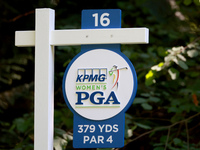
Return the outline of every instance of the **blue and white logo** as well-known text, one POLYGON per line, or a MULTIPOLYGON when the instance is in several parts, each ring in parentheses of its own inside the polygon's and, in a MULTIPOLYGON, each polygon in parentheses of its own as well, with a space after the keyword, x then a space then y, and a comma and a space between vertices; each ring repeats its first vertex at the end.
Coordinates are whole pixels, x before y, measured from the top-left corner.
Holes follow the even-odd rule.
POLYGON ((91 106, 97 107, 98 105, 109 106, 110 106, 111 103, 113 107, 118 106, 118 108, 120 103, 118 100, 114 91, 111 91, 111 92, 108 97, 105 101, 104 92, 107 88, 107 68, 86 68, 82 69, 78 69, 76 82, 76 86, 77 92, 76 91, 77 97, 76 107, 80 106, 81 107, 88 107, 84 105, 84 101, 88 99, 90 100, 91 106), (91 93, 91 96, 87 91, 91 91, 91 90, 95 91, 91 93), (96 96, 96 100, 95 98, 96 96))
POLYGON ((63 85, 64 94, 66 102, 71 109, 80 115, 88 119, 95 120, 104 120, 112 117, 124 110, 127 105, 132 103, 132 96, 136 93, 137 85, 135 80, 132 76, 136 76, 131 69, 133 69, 127 61, 122 56, 115 52, 110 50, 100 49, 96 49, 94 50, 88 51, 82 54, 75 59, 72 64, 67 67, 64 78, 63 85))

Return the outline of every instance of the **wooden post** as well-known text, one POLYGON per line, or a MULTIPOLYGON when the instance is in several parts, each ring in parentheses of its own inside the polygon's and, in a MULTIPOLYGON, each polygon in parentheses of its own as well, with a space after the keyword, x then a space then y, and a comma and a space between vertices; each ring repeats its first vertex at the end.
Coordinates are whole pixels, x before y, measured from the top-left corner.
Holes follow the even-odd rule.
POLYGON ((53 142, 54 122, 54 67, 54 46, 50 46, 51 31, 54 30, 55 15, 54 10, 48 9, 37 9, 36 12, 35 36, 35 88, 34 121, 34 150, 53 150, 53 142))

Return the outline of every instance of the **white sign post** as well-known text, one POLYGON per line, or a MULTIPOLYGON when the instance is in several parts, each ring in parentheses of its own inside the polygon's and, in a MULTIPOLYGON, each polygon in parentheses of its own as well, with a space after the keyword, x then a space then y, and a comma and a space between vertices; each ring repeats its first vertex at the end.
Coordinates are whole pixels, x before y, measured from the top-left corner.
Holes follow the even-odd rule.
POLYGON ((15 38, 15 46, 22 47, 35 46, 35 85, 34 92, 35 90, 34 111, 34 150, 53 150, 54 109, 54 46, 78 45, 89 44, 147 44, 149 39, 149 32, 147 28, 139 28, 99 29, 87 29, 65 30, 54 30, 55 18, 55 14, 54 10, 50 9, 36 9, 36 14, 35 31, 16 31, 15 38))

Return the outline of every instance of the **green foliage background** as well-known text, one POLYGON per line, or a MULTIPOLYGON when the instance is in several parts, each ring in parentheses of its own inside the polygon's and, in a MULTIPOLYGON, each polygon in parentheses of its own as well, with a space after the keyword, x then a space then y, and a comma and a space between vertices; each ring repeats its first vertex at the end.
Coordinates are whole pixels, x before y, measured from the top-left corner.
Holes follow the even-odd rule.
MULTIPOLYGON (((10 149, 17 150, 32 150, 34 141, 33 130, 34 114, 33 110, 34 96, 34 48, 18 48, 14 46, 14 33, 18 30, 34 30, 35 8, 51 8, 55 9, 56 15, 56 29, 79 29, 81 24, 81 11, 84 9, 105 9, 118 8, 122 10, 122 28, 135 27, 147 27, 150 31, 150 43, 147 45, 122 45, 121 50, 132 62, 136 70, 138 78, 138 88, 137 95, 132 105, 126 114, 125 146, 117 149, 132 149, 159 150, 183 150, 185 149, 196 150, 200 149, 200 108, 199 104, 200 96, 200 27, 199 23, 200 17, 200 5, 199 0, 110 0, 103 1, 55 0, 12 0, 13 1, 0 0, 0 6, 1 10, 0 17, 0 150, 10 149)), ((70 61, 80 50, 79 46, 71 47, 56 47, 55 58, 55 103, 54 124, 55 128, 54 141, 54 149, 59 150, 72 149, 73 125, 73 115, 67 107, 62 96, 62 78, 66 67, 70 61)))

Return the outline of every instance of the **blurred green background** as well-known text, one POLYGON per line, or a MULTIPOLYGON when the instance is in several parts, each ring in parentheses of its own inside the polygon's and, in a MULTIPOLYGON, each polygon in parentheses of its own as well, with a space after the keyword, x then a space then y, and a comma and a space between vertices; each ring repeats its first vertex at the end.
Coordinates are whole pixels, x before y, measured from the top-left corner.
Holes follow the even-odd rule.
MULTIPOLYGON (((126 114, 125 131, 125 146, 117 149, 129 150, 133 149, 140 150, 200 150, 200 108, 199 104, 200 98, 200 27, 199 23, 200 17, 200 0, 107 0, 95 1, 89 0, 87 1, 71 0, 0 0, 0 6, 1 10, 0 17, 0 150, 32 150, 34 141, 33 131, 34 113, 34 48, 29 47, 21 48, 15 47, 14 42, 14 37, 15 31, 24 30, 34 30, 35 26, 35 8, 50 8, 55 9, 56 16, 56 29, 81 29, 81 11, 84 9, 112 9, 116 8, 122 10, 122 28, 137 27, 145 27, 149 28, 150 34, 150 43, 146 45, 122 45, 121 50, 132 62, 136 70, 138 78, 138 89, 136 97, 132 105, 126 114)), ((54 149, 59 150, 72 149, 73 125, 73 115, 67 107, 62 95, 62 80, 65 69, 73 57, 80 52, 80 46, 68 46, 64 47, 55 47, 55 82, 54 135, 54 149)))

